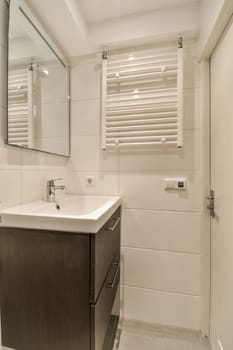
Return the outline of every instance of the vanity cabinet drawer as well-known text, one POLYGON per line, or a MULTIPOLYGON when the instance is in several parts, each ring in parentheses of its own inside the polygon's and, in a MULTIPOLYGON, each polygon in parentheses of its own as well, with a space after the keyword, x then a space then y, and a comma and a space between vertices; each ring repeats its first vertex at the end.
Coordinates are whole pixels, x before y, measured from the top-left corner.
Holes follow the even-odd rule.
POLYGON ((99 233, 91 236, 91 295, 91 301, 93 304, 96 300, 99 294, 116 252, 119 250, 120 244, 120 209, 119 207, 108 221, 101 229, 99 233))
POLYGON ((115 308, 113 307, 117 301, 116 300, 120 277, 120 252, 118 251, 115 256, 113 260, 106 278, 100 293, 96 302, 96 304, 91 305, 91 321, 92 325, 91 346, 91 350, 102 350, 109 347, 104 346, 104 344, 109 342, 109 336, 108 332, 111 325, 112 319, 119 318, 119 309, 114 316, 113 314, 115 308))

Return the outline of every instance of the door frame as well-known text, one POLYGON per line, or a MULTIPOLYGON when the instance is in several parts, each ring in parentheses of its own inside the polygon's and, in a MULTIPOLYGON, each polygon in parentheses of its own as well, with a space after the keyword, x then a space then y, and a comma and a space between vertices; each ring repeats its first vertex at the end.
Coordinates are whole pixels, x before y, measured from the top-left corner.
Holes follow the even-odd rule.
POLYGON ((209 212, 206 208, 206 198, 210 192, 210 157, 211 153, 210 144, 210 123, 211 119, 210 100, 210 58, 222 35, 233 13, 233 2, 230 0, 225 0, 225 1, 215 22, 203 49, 200 53, 199 57, 200 69, 200 95, 201 145, 201 167, 202 181, 201 185, 202 199, 202 220, 201 224, 202 240, 201 263, 202 269, 201 273, 202 291, 201 324, 201 331, 203 336, 209 337, 210 333, 210 309, 211 287, 211 234, 210 217, 209 212))

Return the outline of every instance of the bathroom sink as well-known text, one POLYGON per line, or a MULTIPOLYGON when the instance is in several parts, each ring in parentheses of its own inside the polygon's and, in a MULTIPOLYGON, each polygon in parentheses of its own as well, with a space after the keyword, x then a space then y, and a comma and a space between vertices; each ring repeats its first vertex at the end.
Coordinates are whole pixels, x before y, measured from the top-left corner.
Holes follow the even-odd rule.
POLYGON ((120 205, 120 197, 116 196, 99 196, 73 195, 69 194, 54 202, 39 201, 17 206, 0 211, 1 220, 0 227, 9 227, 28 228, 49 230, 93 233, 97 233, 98 231, 120 205))

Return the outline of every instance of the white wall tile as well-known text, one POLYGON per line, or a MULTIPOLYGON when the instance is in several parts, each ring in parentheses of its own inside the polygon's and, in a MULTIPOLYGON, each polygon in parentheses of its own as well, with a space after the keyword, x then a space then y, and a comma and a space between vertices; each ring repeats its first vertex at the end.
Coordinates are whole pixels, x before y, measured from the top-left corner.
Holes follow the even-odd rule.
POLYGON ((45 169, 49 169, 53 170, 58 171, 62 169, 67 171, 67 167, 69 160, 69 158, 56 155, 45 153, 44 154, 44 160, 43 164, 45 168, 45 169))
POLYGON ((171 171, 164 172, 160 172, 156 172, 126 173, 120 173, 120 192, 122 199, 123 208, 142 209, 155 209, 173 211, 171 210, 194 211, 200 211, 200 173, 196 172, 169 172, 171 171), (169 177, 187 177, 187 189, 183 191, 166 191, 164 188, 164 178, 169 177))
POLYGON ((100 145, 98 136, 73 136, 71 142, 71 159, 69 163, 71 170, 82 171, 99 171, 99 161, 100 145))
POLYGON ((23 149, 22 152, 22 168, 25 170, 38 170, 43 168, 45 159, 45 154, 41 152, 32 151, 32 150, 23 149))
POLYGON ((100 98, 101 78, 101 63, 96 61, 97 62, 90 62, 86 64, 80 64, 71 68, 71 100, 93 99, 100 98))
POLYGON ((122 246, 129 247, 153 249, 182 252, 193 253, 201 253, 201 216, 199 213, 177 212, 160 211, 127 209, 122 209, 122 221, 121 242, 122 246))
POLYGON ((100 135, 100 99, 94 99, 92 100, 86 100, 76 101, 72 102, 71 109, 71 135, 96 135, 94 136, 100 135))
POLYGON ((171 292, 194 295, 200 295, 200 276, 201 268, 200 270, 201 257, 197 254, 192 254, 141 249, 135 248, 122 248, 122 273, 123 271, 122 280, 124 285, 171 292))
POLYGON ((185 48, 183 52, 184 52, 184 87, 185 89, 190 88, 200 87, 199 67, 198 63, 198 59, 197 55, 196 50, 195 48, 185 48))
POLYGON ((70 169, 73 171, 119 171, 119 157, 117 151, 108 152, 101 150, 100 145, 100 136, 84 136, 78 135, 80 136, 72 136, 71 151, 70 169))
POLYGON ((46 154, 46 153, 29 150, 24 149, 23 151, 22 149, 22 169, 25 170, 42 170, 48 167, 52 167, 52 166, 55 161, 56 166, 58 165, 57 162, 60 161, 60 157, 55 157, 55 160, 53 160, 53 156, 51 156, 51 163, 47 160, 49 155, 46 154))
POLYGON ((20 204, 21 200, 21 175, 20 170, 1 170, 0 173, 0 209, 8 208, 8 207, 20 204))
POLYGON ((119 195, 119 177, 117 173, 105 172, 106 173, 100 172, 80 172, 82 173, 74 172, 69 172, 68 177, 68 184, 67 189, 69 193, 85 194, 90 195, 119 195), (89 175, 94 177, 94 184, 90 186, 86 184, 86 179, 89 175))
POLYGON ((21 168, 22 153, 21 149, 17 147, 9 146, 5 144, 6 145, 0 145, 0 169, 12 170, 14 169, 16 170, 21 168))
POLYGON ((32 201, 35 201, 44 199, 45 185, 46 185, 45 180, 45 174, 42 170, 32 171, 28 170, 26 171, 22 171, 21 189, 22 191, 22 203, 28 203, 32 201))
POLYGON ((169 325, 197 330, 200 329, 200 318, 201 298, 197 296, 192 296, 173 293, 169 293, 139 288, 124 286, 122 293, 123 302, 122 303, 122 316, 127 319, 151 323, 155 323, 165 325, 169 325))
POLYGON ((170 170, 192 170, 196 171, 199 170, 200 162, 200 139, 199 130, 189 130, 184 132, 184 147, 180 148, 162 149, 160 148, 148 150, 136 150, 132 151, 126 150, 120 150, 120 171, 131 171, 170 170))
MULTIPOLYGON (((199 103, 200 95, 199 97, 200 91, 199 87, 194 89, 192 88, 190 89, 184 89, 184 114, 183 118, 184 124, 184 129, 186 130, 195 129, 199 129, 200 127, 200 108, 199 103)), ((184 147, 186 146, 184 143, 184 147)))

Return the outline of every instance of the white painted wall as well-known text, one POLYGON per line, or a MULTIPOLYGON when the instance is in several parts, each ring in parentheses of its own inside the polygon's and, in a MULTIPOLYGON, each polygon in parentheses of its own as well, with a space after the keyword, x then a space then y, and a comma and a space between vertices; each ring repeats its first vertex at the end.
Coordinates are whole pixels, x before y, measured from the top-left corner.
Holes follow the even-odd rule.
POLYGON ((199 32, 199 3, 192 3, 183 5, 159 9, 155 11, 133 15, 123 16, 120 18, 112 19, 94 23, 89 25, 89 39, 93 47, 102 47, 106 45, 112 47, 126 45, 133 40, 134 42, 144 44, 148 42, 160 38, 162 39, 173 35, 175 39, 179 34, 183 34, 186 37, 190 37, 197 36, 199 32))
POLYGON ((229 0, 202 0, 200 4, 200 34, 199 47, 200 53, 203 52, 203 51, 208 43, 208 41, 215 25, 222 8, 223 8, 224 2, 226 2, 229 0))
POLYGON ((201 307, 201 213, 201 202, 200 141, 199 98, 199 80, 198 67, 196 61, 196 44, 191 44, 185 51, 185 120, 184 127, 185 145, 183 149, 175 149, 171 151, 161 151, 113 152, 100 150, 100 101, 101 63, 99 59, 85 58, 74 64, 71 70, 72 128, 72 154, 69 164, 69 170, 68 191, 82 194, 120 194, 122 198, 122 311, 124 318, 196 329, 200 329, 201 307), (186 193, 168 193, 164 191, 163 178, 173 176, 186 176, 188 180, 188 188, 186 193), (89 174, 95 176, 95 185, 91 187, 86 186, 85 179, 89 174))
MULTIPOLYGON (((104 45, 115 47, 122 47, 122 45, 128 45, 129 40, 133 40, 139 43, 145 44, 145 41, 151 41, 160 36, 164 37, 172 33, 175 38, 178 33, 182 33, 188 36, 198 35, 199 29, 199 2, 173 1, 169 1, 170 5, 174 4, 174 6, 163 8, 157 8, 165 6, 168 2, 160 1, 160 7, 158 2, 154 1, 158 6, 153 5, 154 10, 149 10, 142 1, 135 3, 132 10, 132 3, 127 2, 123 5, 118 2, 110 1, 106 7, 111 9, 109 16, 110 20, 102 20, 90 23, 89 19, 85 11, 82 14, 82 8, 78 9, 77 1, 73 0, 66 1, 60 0, 39 0, 26 0, 33 10, 57 42, 61 46, 68 56, 77 56, 95 52, 104 45), (131 10, 121 12, 123 15, 117 19, 111 18, 111 14, 115 9, 116 13, 119 7, 127 8, 127 3, 131 10), (138 5, 142 11, 141 14, 129 14, 134 12, 138 5), (75 32, 75 38, 70 34, 75 32), (175 6, 178 2, 181 5, 175 6), (49 15, 53 12, 53 16, 49 15)), ((101 14, 107 10, 102 8, 107 4, 100 1, 101 14)), ((96 6, 94 4, 91 13, 96 6)))

